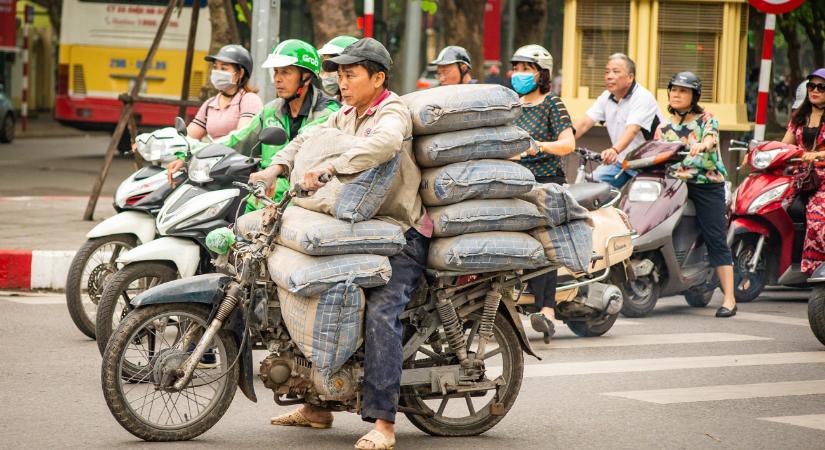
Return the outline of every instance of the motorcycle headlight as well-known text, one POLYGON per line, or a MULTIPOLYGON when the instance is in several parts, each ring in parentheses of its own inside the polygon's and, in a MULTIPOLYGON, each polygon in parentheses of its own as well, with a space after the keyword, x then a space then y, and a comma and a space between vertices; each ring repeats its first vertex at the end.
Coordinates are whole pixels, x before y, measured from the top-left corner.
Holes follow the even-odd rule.
POLYGON ((227 199, 211 206, 199 213, 185 220, 174 226, 174 229, 179 230, 190 226, 200 222, 205 222, 219 217, 222 211, 233 199, 227 199))
POLYGON ((210 175, 210 169, 224 157, 202 158, 193 157, 190 162, 188 168, 188 176, 190 180, 199 183, 203 183, 212 181, 212 177, 210 175))
POLYGON ((661 195, 662 187, 660 183, 654 181, 640 180, 635 180, 631 186, 628 195, 629 201, 636 202, 653 202, 661 195))
POLYGON ((790 185, 789 183, 784 183, 765 192, 756 198, 749 207, 747 213, 750 214, 754 214, 764 206, 782 197, 785 193, 790 185))
POLYGON ((756 153, 752 158, 751 161, 753 167, 758 170, 763 170, 769 166, 778 155, 785 151, 782 149, 778 149, 774 150, 766 151, 756 153))

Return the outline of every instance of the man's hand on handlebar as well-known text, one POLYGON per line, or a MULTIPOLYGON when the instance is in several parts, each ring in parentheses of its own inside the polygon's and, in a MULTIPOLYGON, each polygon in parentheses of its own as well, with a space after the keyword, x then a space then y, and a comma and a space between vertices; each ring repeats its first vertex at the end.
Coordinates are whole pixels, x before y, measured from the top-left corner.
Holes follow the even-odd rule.
POLYGON ((335 174, 334 170, 331 166, 326 168, 313 170, 305 172, 300 183, 301 188, 309 192, 316 191, 325 185, 335 174))
POLYGON ((176 159, 167 165, 167 179, 170 186, 175 187, 174 174, 181 170, 184 166, 185 162, 179 159, 176 159))
POLYGON ((618 159, 618 153, 615 148, 611 147, 601 152, 601 156, 602 160, 605 165, 611 165, 615 163, 618 159))
POLYGON ((279 165, 273 165, 261 171, 257 172, 251 174, 249 180, 250 184, 255 184, 259 182, 263 182, 267 187, 271 189, 271 187, 275 185, 276 178, 281 175, 284 169, 279 165))

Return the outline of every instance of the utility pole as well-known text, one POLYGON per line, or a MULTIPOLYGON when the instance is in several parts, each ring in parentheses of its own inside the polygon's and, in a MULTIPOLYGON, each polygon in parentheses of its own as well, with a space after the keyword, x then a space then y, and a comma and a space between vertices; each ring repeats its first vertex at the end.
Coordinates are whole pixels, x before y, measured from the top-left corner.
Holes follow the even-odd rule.
POLYGON ((403 93, 413 92, 416 88, 416 82, 420 68, 419 62, 421 42, 422 11, 420 0, 408 0, 406 8, 406 19, 404 43, 403 85, 402 83, 403 93))
POLYGON ((268 70, 259 69, 273 48, 279 43, 281 0, 260 0, 254 2, 252 6, 252 41, 252 56, 256 64, 251 77, 253 85, 260 89, 260 95, 265 103, 275 99, 275 90, 268 70))

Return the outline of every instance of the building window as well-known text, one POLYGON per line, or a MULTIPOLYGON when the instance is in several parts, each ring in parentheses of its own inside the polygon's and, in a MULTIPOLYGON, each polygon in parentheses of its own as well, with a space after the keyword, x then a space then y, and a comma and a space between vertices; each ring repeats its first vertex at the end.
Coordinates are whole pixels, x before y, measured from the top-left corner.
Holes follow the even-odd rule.
POLYGON ((596 98, 604 89, 604 72, 608 57, 615 52, 627 53, 630 16, 630 3, 626 1, 606 1, 580 0, 576 2, 577 8, 576 17, 577 27, 581 37, 581 51, 579 86, 589 88, 589 98, 596 98))
POLYGON ((692 71, 702 80, 702 101, 716 102, 716 81, 718 53, 723 21, 723 3, 697 3, 661 2, 659 9, 659 71, 657 85, 658 89, 666 89, 669 81, 675 73, 682 71, 692 71))

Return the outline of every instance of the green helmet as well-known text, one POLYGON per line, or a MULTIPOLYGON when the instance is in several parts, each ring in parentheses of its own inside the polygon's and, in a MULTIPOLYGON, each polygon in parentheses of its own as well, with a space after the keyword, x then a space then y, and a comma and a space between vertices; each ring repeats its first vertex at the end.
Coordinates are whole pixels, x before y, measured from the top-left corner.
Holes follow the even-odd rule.
POLYGON ((324 56, 332 56, 341 54, 345 48, 358 40, 357 38, 346 35, 341 35, 329 40, 323 47, 318 50, 318 54, 324 56))
POLYGON ((276 68, 281 67, 294 66, 308 70, 316 76, 319 76, 320 68, 320 57, 316 49, 310 44, 300 40, 294 39, 289 39, 278 44, 262 65, 263 68, 276 68))

